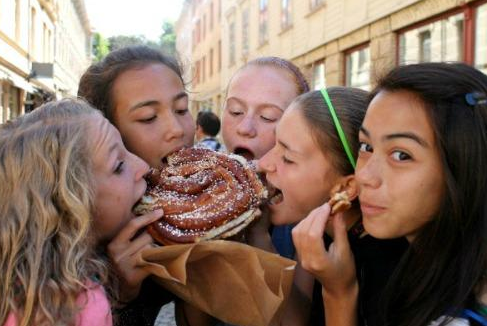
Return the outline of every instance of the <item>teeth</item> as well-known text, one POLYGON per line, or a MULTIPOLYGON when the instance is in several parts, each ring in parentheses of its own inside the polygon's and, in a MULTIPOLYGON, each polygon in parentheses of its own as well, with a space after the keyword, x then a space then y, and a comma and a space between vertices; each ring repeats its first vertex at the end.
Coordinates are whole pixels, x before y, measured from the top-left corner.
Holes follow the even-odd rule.
POLYGON ((271 205, 275 205, 278 204, 283 201, 283 197, 282 193, 279 193, 277 194, 271 198, 269 202, 271 205))

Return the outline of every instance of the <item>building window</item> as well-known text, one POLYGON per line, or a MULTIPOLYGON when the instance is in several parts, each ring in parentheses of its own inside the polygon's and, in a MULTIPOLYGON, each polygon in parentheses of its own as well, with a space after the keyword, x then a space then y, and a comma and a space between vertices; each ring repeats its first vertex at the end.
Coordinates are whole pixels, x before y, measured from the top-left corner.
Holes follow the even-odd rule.
POLYGON ((214 56, 214 52, 213 47, 210 51, 209 62, 210 78, 213 74, 213 66, 214 56))
POLYGON ((196 74, 195 78, 196 84, 197 86, 200 82, 200 61, 199 59, 196 63, 196 74))
POLYGON ((202 28, 202 40, 204 40, 206 35, 206 15, 203 15, 202 28))
POLYGON ((36 36, 36 9, 32 7, 31 9, 31 13, 30 38, 30 50, 31 54, 35 59, 36 55, 36 36))
POLYGON ((201 33, 201 21, 202 20, 198 19, 196 25, 196 44, 198 44, 199 43, 201 38, 200 39, 201 33))
POLYGON ((246 58, 249 52, 249 8, 245 8, 242 12, 242 56, 246 58))
POLYGON ((419 41, 420 51, 419 55, 421 63, 422 62, 427 62, 431 61, 431 33, 428 29, 427 31, 421 32, 419 35, 419 41))
POLYGON ((259 0, 259 44, 261 45, 268 41, 268 0, 259 0))
POLYGON ((487 20, 487 3, 477 8, 476 12, 475 27, 475 49, 474 66, 478 69, 487 74, 487 24, 485 23, 487 20))
POLYGON ((346 56, 346 86, 361 88, 361 89, 368 90, 370 89, 370 50, 368 46, 362 48, 349 53, 346 56))
POLYGON ((11 86, 9 91, 8 94, 8 105, 7 112, 6 121, 14 119, 20 115, 21 115, 20 106, 20 92, 18 88, 13 86, 11 86))
POLYGON ((323 88, 326 86, 325 77, 325 65, 323 61, 319 62, 314 63, 313 68, 312 83, 312 87, 314 90, 318 90, 323 88))
POLYGON ((405 32, 399 35, 399 64, 408 64, 421 62, 442 61, 462 61, 464 56, 464 13, 459 13, 444 19, 439 20, 405 32))
POLYGON ((203 56, 202 63, 202 81, 204 84, 206 77, 206 58, 207 57, 203 56))
POLYGON ((15 40, 18 41, 20 40, 20 32, 21 28, 20 13, 21 9, 20 4, 20 0, 15 0, 15 40))
POLYGON ((210 30, 213 30, 214 22, 214 4, 215 3, 211 2, 210 7, 210 30))
POLYGON ((229 27, 229 64, 230 66, 234 64, 235 64, 236 59, 235 56, 235 24, 236 23, 232 22, 229 27))
POLYGON ((291 6, 291 0, 281 0, 281 29, 285 29, 291 26, 292 25, 291 6))
POLYGON ((323 0, 310 0, 310 8, 311 10, 315 9, 322 4, 323 4, 323 0))
POLYGON ((218 43, 218 72, 222 71, 221 70, 222 64, 221 52, 222 54, 221 44, 221 40, 219 40, 218 43))
POLYGON ((49 60, 48 57, 48 50, 49 46, 48 41, 49 43, 48 36, 48 29, 46 24, 44 22, 43 24, 43 36, 42 40, 43 52, 43 62, 47 62, 49 60))

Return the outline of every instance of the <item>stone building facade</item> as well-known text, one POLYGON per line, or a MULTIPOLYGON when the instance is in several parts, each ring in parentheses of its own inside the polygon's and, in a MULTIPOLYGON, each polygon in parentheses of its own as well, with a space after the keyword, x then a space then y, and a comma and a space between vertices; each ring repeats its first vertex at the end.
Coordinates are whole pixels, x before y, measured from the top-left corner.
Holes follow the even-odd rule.
POLYGON ((0 0, 0 123, 4 122, 31 110, 44 101, 55 98, 76 95, 78 79, 91 61, 91 31, 83 0, 0 0))
MULTIPOLYGON (((325 86, 344 85, 371 89, 376 78, 395 65, 408 63, 430 61, 462 61, 473 65, 487 73, 487 0, 226 0, 221 2, 221 19, 218 23, 221 42, 221 67, 219 84, 221 98, 232 74, 247 61, 260 56, 278 56, 291 60, 303 70, 315 89, 325 86)), ((192 55, 193 64, 200 59, 202 51, 193 42, 192 55)), ((204 79, 191 90, 198 91, 206 89, 213 81, 204 79)), ((187 1, 190 5, 204 6, 209 0, 187 1)), ((193 20, 190 28, 196 28, 193 20)))

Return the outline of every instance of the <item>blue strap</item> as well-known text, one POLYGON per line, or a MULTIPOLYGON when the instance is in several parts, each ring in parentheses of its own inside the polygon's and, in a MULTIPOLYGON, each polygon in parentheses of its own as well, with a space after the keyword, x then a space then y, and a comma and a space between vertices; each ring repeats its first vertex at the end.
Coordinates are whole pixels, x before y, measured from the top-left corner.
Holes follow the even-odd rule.
POLYGON ((464 309, 462 315, 463 318, 474 320, 484 326, 487 326, 487 319, 479 314, 469 309, 464 309))

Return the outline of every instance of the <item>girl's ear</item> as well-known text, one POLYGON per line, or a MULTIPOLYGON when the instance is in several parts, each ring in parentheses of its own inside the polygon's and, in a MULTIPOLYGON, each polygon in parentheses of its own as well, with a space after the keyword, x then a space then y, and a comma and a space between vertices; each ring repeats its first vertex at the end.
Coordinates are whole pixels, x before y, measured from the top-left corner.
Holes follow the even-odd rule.
POLYGON ((331 188, 330 193, 330 197, 339 192, 346 191, 350 201, 352 201, 356 199, 358 195, 358 187, 354 174, 344 176, 340 178, 336 184, 331 188))

